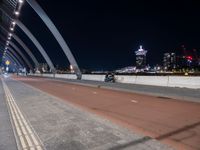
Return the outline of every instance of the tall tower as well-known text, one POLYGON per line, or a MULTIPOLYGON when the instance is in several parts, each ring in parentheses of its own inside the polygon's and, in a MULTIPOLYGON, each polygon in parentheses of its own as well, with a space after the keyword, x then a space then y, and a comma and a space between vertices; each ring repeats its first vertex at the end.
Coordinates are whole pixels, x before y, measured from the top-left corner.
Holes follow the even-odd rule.
POLYGON ((135 50, 136 58, 136 68, 139 69, 144 69, 146 66, 146 55, 147 51, 142 48, 142 46, 140 46, 140 47, 136 52, 135 50))

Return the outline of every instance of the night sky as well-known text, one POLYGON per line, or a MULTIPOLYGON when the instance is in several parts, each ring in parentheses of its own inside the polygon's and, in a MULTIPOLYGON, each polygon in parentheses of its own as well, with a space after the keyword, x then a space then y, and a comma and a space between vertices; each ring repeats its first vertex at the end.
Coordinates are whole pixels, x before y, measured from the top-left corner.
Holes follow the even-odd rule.
MULTIPOLYGON (((63 36, 75 57, 80 67, 81 68, 93 70, 107 70, 115 69, 127 66, 131 66, 135 65, 135 56, 134 52, 141 44, 148 51, 147 56, 147 63, 151 65, 162 64, 163 52, 173 52, 180 53, 180 47, 184 44, 188 50, 195 48, 199 51, 200 49, 200 8, 197 0, 183 0, 179 1, 173 0, 162 0, 158 1, 148 0, 129 0, 131 1, 122 0, 119 2, 115 0, 93 0, 89 1, 85 0, 38 0, 38 2, 49 16, 63 36)), ((26 2, 22 9, 21 14, 19 19, 27 26, 38 39, 49 55, 55 65, 61 67, 68 67, 69 65, 68 61, 58 44, 50 32, 30 6, 26 2)), ((18 34, 32 50, 36 55, 40 61, 45 62, 34 46, 19 28, 16 28, 18 34)))

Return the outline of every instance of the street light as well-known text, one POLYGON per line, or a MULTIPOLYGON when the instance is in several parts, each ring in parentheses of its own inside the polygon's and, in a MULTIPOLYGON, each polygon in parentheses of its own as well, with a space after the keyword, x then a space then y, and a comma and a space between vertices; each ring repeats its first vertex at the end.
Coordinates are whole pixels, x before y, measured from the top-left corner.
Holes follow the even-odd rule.
POLYGON ((74 69, 72 65, 70 65, 70 72, 73 73, 74 73, 74 69))
POLYGON ((19 3, 23 3, 25 1, 21 0, 18 0, 19 3))
POLYGON ((20 14, 19 11, 15 11, 15 15, 19 15, 20 14))

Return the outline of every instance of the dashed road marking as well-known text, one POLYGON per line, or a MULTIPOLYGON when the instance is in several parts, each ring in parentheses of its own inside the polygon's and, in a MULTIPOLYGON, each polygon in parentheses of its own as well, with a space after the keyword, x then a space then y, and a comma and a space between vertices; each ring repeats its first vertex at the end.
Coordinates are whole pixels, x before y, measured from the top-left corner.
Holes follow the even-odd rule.
POLYGON ((135 100, 131 100, 131 102, 136 103, 137 103, 139 102, 135 100))
POLYGON ((95 92, 94 90, 93 94, 97 94, 96 90, 95 92))
POLYGON ((9 89, 6 84, 2 79, 3 86, 5 93, 7 104, 9 111, 10 117, 13 123, 12 125, 13 127, 14 133, 16 133, 16 137, 14 138, 18 138, 15 140, 21 145, 17 145, 18 147, 18 149, 27 150, 42 150, 44 149, 41 142, 39 138, 28 123, 24 117, 22 113, 16 103, 9 89))

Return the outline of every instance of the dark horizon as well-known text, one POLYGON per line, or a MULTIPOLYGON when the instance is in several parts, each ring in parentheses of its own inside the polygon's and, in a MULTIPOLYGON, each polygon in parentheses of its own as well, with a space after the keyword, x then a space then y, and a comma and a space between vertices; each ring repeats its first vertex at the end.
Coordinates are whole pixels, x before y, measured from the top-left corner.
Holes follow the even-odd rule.
MULTIPOLYGON (((163 52, 171 52, 180 53, 181 45, 185 45, 188 50, 196 49, 199 53, 200 49, 199 37, 200 33, 200 22, 199 20, 200 12, 198 8, 198 4, 195 0, 187 1, 186 0, 173 2, 168 0, 162 1, 148 1, 142 0, 134 2, 130 1, 123 1, 123 2, 98 0, 94 1, 68 1, 56 2, 52 0, 40 0, 38 2, 50 17, 66 41, 81 68, 93 70, 110 70, 128 66, 135 65, 135 56, 134 52, 139 48, 139 45, 143 45, 144 49, 148 50, 147 57, 147 63, 151 65, 162 64, 163 52)), ((62 67, 69 67, 69 64, 61 49, 56 41, 49 31, 37 15, 26 2, 23 7, 19 18, 32 32, 38 39, 46 50, 55 65, 58 65, 62 67)), ((42 63, 44 61, 38 51, 20 30, 18 27, 16 31, 33 51, 42 63)))

